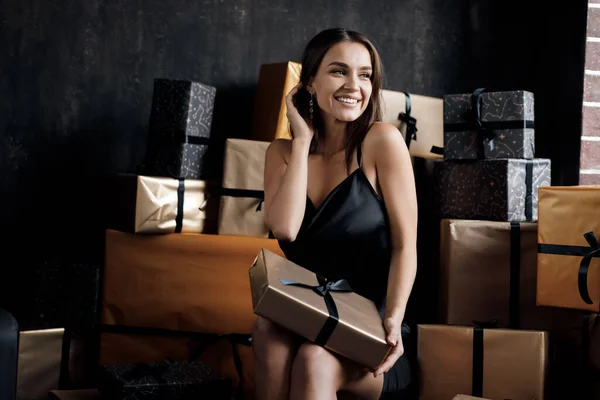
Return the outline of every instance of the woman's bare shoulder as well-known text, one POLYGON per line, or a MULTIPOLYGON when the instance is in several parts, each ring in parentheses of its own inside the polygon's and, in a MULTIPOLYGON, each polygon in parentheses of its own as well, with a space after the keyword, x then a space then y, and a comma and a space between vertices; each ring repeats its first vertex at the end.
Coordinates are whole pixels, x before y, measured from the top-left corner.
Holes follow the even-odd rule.
POLYGON ((371 127, 367 133, 364 140, 364 146, 369 148, 376 153, 390 145, 392 148, 405 147, 405 141, 400 131, 393 125, 389 123, 379 122, 375 122, 371 127))
POLYGON ((271 158, 276 158, 283 159, 287 164, 292 148, 292 141, 288 139, 281 139, 279 138, 272 141, 269 145, 267 149, 266 157, 271 158))

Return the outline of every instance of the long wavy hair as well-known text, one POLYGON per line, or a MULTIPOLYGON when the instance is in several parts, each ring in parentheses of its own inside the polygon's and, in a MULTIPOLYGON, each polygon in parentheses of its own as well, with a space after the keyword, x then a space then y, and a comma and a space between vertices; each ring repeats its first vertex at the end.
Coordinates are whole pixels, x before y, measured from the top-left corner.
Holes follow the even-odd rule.
MULTIPOLYGON (((352 42, 364 45, 371 55, 372 71, 370 78, 372 85, 372 92, 367 107, 358 119, 347 124, 345 158, 348 172, 352 161, 352 156, 362 142, 373 123, 382 120, 382 115, 380 94, 383 80, 383 69, 380 57, 375 47, 368 38, 357 32, 340 28, 335 28, 322 31, 312 38, 307 45, 302 56, 302 67, 300 81, 303 85, 296 95, 294 101, 299 113, 305 120, 309 122, 309 103, 311 96, 306 87, 310 81, 317 73, 324 56, 331 47, 342 42, 352 42)), ((325 137, 325 131, 324 122, 320 112, 313 112, 312 126, 315 132, 309 148, 312 155, 320 149, 325 137)), ((290 125, 290 132, 293 139, 294 135, 290 125)))

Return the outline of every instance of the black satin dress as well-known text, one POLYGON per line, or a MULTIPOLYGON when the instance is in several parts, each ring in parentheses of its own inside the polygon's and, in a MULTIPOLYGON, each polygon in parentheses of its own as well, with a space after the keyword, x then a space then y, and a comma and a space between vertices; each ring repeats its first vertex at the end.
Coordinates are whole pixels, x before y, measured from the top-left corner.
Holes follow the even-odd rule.
MULTIPOLYGON (((329 193, 318 209, 307 196, 306 207, 302 225, 294 242, 279 241, 280 247, 288 259, 301 266, 330 280, 346 279, 355 292, 373 301, 377 307, 382 318, 385 311, 388 278, 391 256, 390 227, 387 212, 384 204, 362 170, 361 161, 361 146, 357 150, 357 159, 359 167, 329 193)), ((399 399, 398 395, 405 393, 411 381, 411 371, 407 357, 403 355, 391 370, 384 374, 384 383, 382 399, 389 398, 399 399)))

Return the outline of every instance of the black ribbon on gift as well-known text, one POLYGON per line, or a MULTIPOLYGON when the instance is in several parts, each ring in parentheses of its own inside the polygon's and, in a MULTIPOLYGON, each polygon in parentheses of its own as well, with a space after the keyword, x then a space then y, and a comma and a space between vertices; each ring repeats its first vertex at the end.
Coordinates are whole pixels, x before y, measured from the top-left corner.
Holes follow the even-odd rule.
POLYGON ((484 357, 484 329, 490 329, 497 328, 498 324, 497 320, 492 320, 488 321, 473 321, 474 325, 473 339, 472 380, 472 396, 479 397, 483 397, 484 357))
POLYGON ((521 226, 519 222, 511 222, 510 237, 510 278, 509 301, 509 327, 512 329, 518 329, 520 324, 520 285, 521 263, 521 226))
POLYGON ((580 296, 586 304, 594 304, 589 294, 588 285, 588 276, 589 268, 592 258, 600 258, 600 243, 593 232, 588 232, 583 235, 589 245, 588 247, 584 246, 576 246, 538 243, 538 253, 571 256, 578 256, 582 257, 578 274, 578 288, 580 296))
POLYGON ((260 190, 237 189, 231 188, 221 188, 221 195, 224 196, 234 197, 241 198, 254 198, 259 200, 256 210, 257 213, 262 210, 262 206, 264 202, 264 191, 260 190))
POLYGON ((112 325, 103 324, 99 325, 99 332, 133 335, 150 336, 184 337, 190 339, 187 346, 191 349, 187 360, 191 362, 198 359, 209 346, 220 340, 226 339, 232 347, 232 352, 234 364, 239 378, 239 382, 236 389, 236 399, 243 399, 243 386, 244 382, 243 375, 243 368, 237 345, 252 346, 252 334, 246 334, 233 333, 223 334, 205 333, 190 331, 177 331, 168 329, 144 327, 138 327, 119 325, 112 325))
POLYGON ((398 119, 406 124, 406 134, 405 141, 408 148, 410 148, 411 140, 417 140, 417 119, 411 116, 411 100, 410 96, 407 92, 403 92, 405 96, 405 112, 399 114, 398 119))
POLYGON ((339 321, 339 316, 335 301, 330 292, 352 292, 352 289, 349 284, 344 278, 336 281, 327 281, 327 279, 318 275, 316 275, 319 285, 310 285, 286 279, 280 279, 280 282, 286 285, 297 286, 313 290, 315 293, 324 298, 325 303, 329 314, 325 323, 319 332, 314 342, 320 346, 325 346, 336 327, 339 321))

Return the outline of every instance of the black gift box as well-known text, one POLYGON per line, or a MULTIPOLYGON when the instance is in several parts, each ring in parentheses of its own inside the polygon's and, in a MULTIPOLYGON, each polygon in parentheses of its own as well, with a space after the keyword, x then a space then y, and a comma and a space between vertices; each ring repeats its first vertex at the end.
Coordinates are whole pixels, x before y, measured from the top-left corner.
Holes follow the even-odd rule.
POLYGON ((210 138, 216 88, 199 83, 186 80, 155 79, 154 84, 149 129, 150 135, 158 137, 164 136, 172 138, 179 142, 185 142, 186 136, 210 138))
POLYGON ((440 218, 481 220, 514 222, 537 221, 538 211, 538 188, 544 186, 551 186, 551 163, 549 159, 536 159, 532 160, 516 159, 494 159, 496 160, 458 161, 439 161, 434 163, 434 172, 436 205, 440 218))
POLYGON ((128 399, 143 400, 200 400, 204 399, 219 400, 232 400, 232 384, 231 380, 217 373, 207 365, 199 361, 190 362, 186 361, 178 362, 166 360, 157 363, 145 364, 130 364, 101 366, 98 382, 100 393, 103 399, 118 400, 128 399))
POLYGON ((149 138, 149 141, 144 163, 139 174, 150 176, 157 176, 174 178, 195 179, 209 179, 213 177, 215 170, 211 176, 209 167, 210 159, 210 146, 207 144, 181 143, 149 138))
POLYGON ((492 92, 480 91, 464 94, 453 94, 444 96, 444 160, 472 159, 497 159, 508 158, 533 159, 535 155, 534 102, 534 95, 530 92, 519 90, 517 91, 500 91, 492 92))

